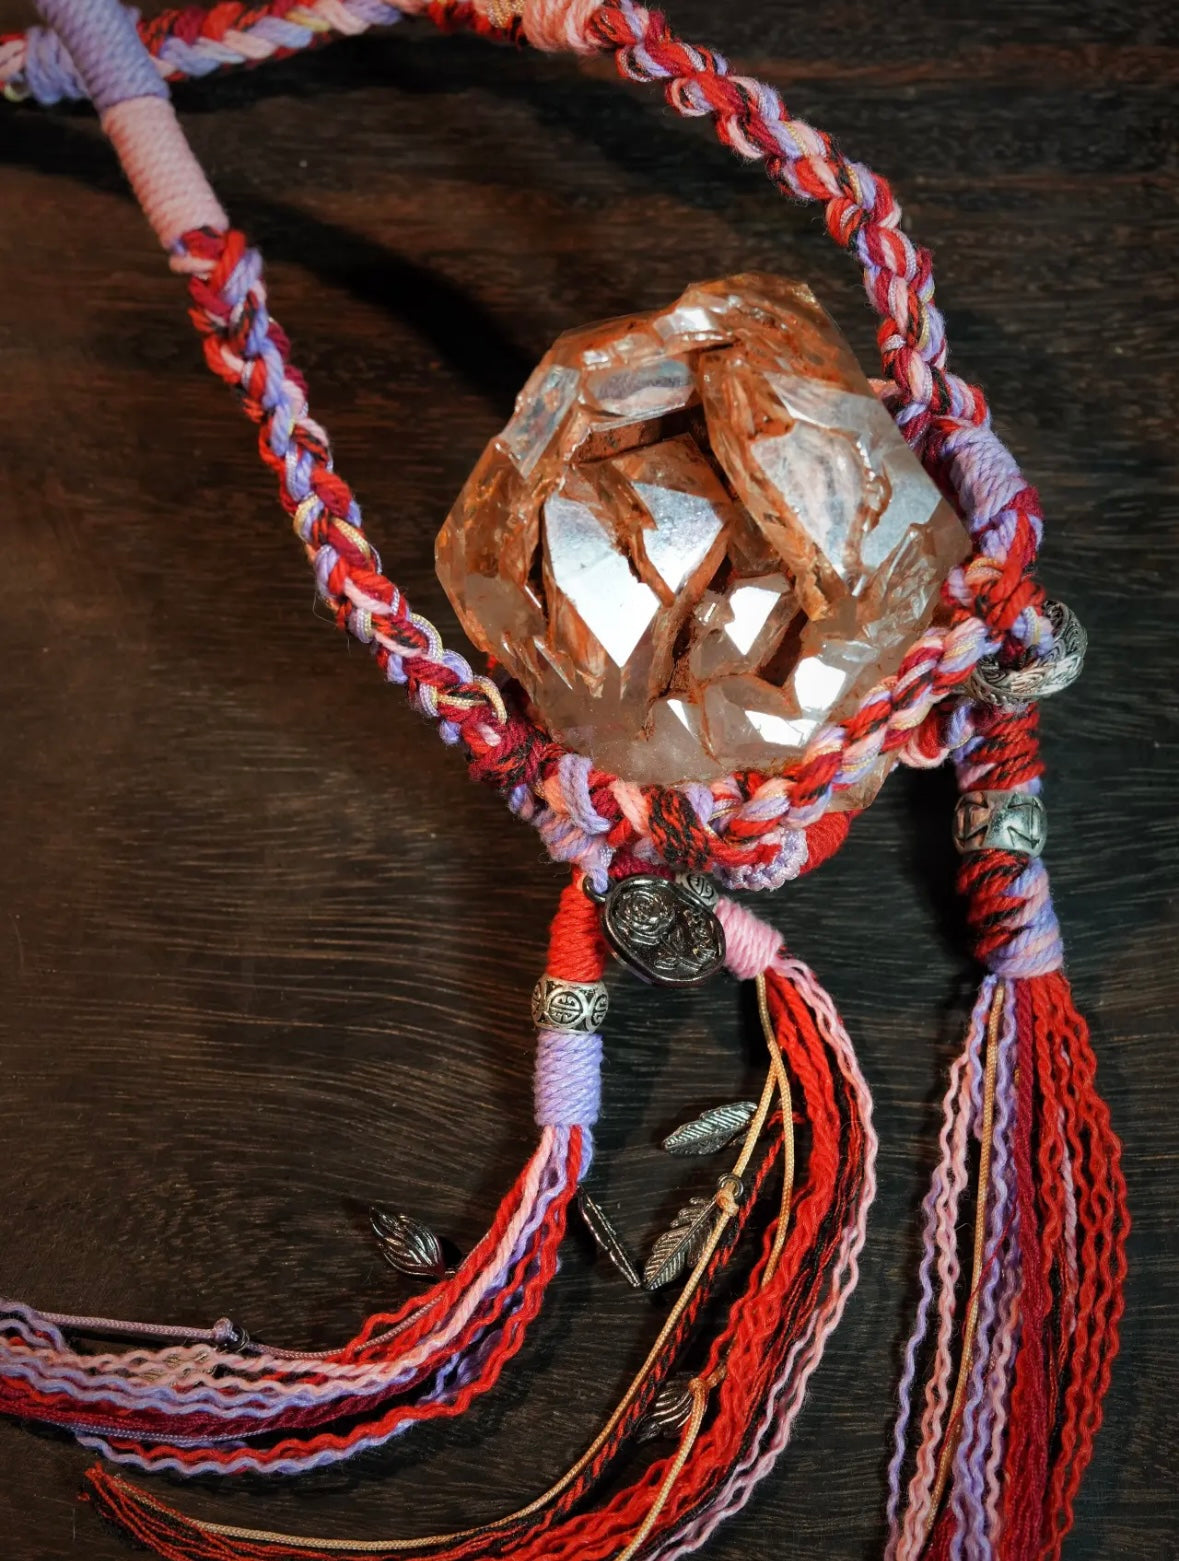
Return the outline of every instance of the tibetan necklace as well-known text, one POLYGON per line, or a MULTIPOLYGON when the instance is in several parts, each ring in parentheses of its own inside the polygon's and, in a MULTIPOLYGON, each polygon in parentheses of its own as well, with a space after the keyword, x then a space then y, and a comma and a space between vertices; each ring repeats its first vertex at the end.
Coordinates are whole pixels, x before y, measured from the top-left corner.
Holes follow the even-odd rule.
POLYGON ((383 1557, 614 1561, 685 1555, 744 1503, 787 1444, 811 1375, 854 1287, 876 1180, 871 1099, 838 1013, 812 973, 732 891, 776 890, 834 854, 895 763, 954 766, 960 890, 983 980, 943 1101, 938 1163, 922 1208, 918 1311, 903 1359, 887 1501, 886 1559, 1058 1557, 1092 1447, 1117 1345, 1128 1224, 1118 1142, 1098 1092, 1089 1035, 1070 998, 1045 867, 1036 703, 1079 673, 1085 635, 1031 575, 1043 528, 1037 498, 994 433, 983 394, 950 372, 928 253, 910 243, 889 185, 786 110, 779 96, 631 0, 288 0, 173 11, 142 23, 112 0, 39 0, 47 27, 0 41, 0 78, 10 99, 90 98, 188 298, 209 367, 236 390, 333 617, 571 873, 552 922, 548 966, 535 991, 537 1147, 478 1243, 450 1270, 436 1235, 408 1214, 374 1211, 374 1231, 392 1265, 429 1283, 402 1307, 370 1316, 344 1346, 316 1354, 268 1347, 225 1318, 206 1331, 55 1314, 0 1300, 0 1412, 68 1430, 104 1460, 87 1475, 91 1499, 133 1538, 166 1558, 383 1557), (757 273, 694 284, 663 309, 568 332, 540 362, 438 536, 438 572, 466 632, 493 660, 487 675, 450 649, 385 574, 267 301, 260 256, 228 220, 188 147, 169 101, 166 81, 263 60, 413 15, 539 49, 610 53, 624 78, 659 84, 677 114, 701 118, 788 197, 821 202, 829 235, 855 258, 878 316, 884 380, 871 383, 807 286, 757 273), (538 1311, 573 1209, 630 1285, 675 1294, 655 1343, 585 1455, 526 1507, 460 1532, 383 1540, 326 1540, 195 1520, 124 1474, 301 1473, 385 1444, 416 1422, 457 1415, 496 1382, 538 1311), (651 984, 689 986, 723 971, 753 984, 768 1055, 760 1098, 711 1108, 670 1135, 670 1153, 719 1159, 640 1265, 582 1182, 592 1154, 611 956, 651 984))

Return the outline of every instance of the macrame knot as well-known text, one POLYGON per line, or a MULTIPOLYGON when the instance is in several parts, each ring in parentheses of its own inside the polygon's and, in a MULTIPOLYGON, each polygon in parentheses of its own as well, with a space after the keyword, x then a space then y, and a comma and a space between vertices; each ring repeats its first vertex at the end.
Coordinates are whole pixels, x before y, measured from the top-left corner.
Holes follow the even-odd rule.
POLYGON ((799 876, 808 866, 808 836, 804 830, 788 830, 780 831, 780 838, 768 860, 719 869, 718 875, 726 888, 737 890, 756 891, 776 890, 799 876))
POLYGON ((784 941, 781 933, 743 906, 728 898, 720 898, 715 912, 724 929, 726 941, 726 968, 740 980, 752 980, 767 970, 782 950, 784 941))

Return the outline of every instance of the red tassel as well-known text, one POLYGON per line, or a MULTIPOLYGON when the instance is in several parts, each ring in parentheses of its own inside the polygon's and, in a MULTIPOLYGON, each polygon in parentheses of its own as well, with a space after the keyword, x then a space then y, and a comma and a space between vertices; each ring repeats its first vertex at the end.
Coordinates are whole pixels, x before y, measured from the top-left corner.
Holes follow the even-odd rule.
POLYGON ((1075 1259, 1066 1233, 1060 1235, 1053 1220, 1053 1240, 1064 1259, 1056 1266, 1065 1299, 1054 1375, 1059 1418, 1037 1555, 1055 1559, 1072 1524, 1074 1502, 1102 1420, 1102 1404, 1109 1385, 1124 1305, 1126 1242, 1130 1226, 1119 1139, 1112 1130, 1108 1108, 1096 1089, 1096 1064, 1087 1025, 1075 1009, 1067 980, 1060 972, 1028 982, 1028 1019, 1037 1056, 1043 1059, 1040 1072, 1063 1121, 1065 1151, 1071 1164, 1076 1208, 1075 1259))
MULTIPOLYGON (((868 1116, 869 1101, 834 1010, 804 967, 780 960, 766 975, 766 1005, 787 1066, 802 1131, 800 1165, 785 1241, 777 1255, 775 1221, 764 1230, 759 1258, 696 1380, 712 1384, 710 1413, 681 1469, 671 1456, 658 1458, 635 1482, 595 1509, 584 1510, 585 1499, 629 1444, 629 1434, 671 1366, 707 1296, 723 1274, 726 1251, 720 1247, 683 1323, 669 1338, 652 1378, 588 1465, 547 1495, 537 1509, 460 1539, 457 1535, 424 1549, 436 1561, 509 1555, 517 1561, 607 1561, 644 1532, 651 1539, 694 1523, 693 1538, 704 1537, 725 1513, 743 1504, 755 1480, 767 1471, 785 1440, 809 1378, 852 1286, 873 1179, 874 1138, 868 1116), (772 1393, 777 1407, 773 1431, 751 1447, 752 1428, 764 1433, 765 1407, 772 1393), (739 1459, 752 1473, 733 1478, 739 1459)), ((272 1543, 260 1535, 218 1533, 97 1467, 87 1476, 92 1497, 106 1516, 169 1561, 262 1561, 275 1555, 347 1561, 356 1551, 325 1551, 289 1536, 272 1543)), ((750 1180, 737 1223, 746 1221, 782 1154, 784 1136, 780 1117, 772 1131, 769 1151, 750 1180)))
POLYGON ((1046 1355, 1049 1342, 1046 1325, 1051 1302, 1040 1239, 1040 1222, 1032 1153, 1033 1116, 1036 1108, 1030 984, 1023 981, 1015 983, 1016 1064, 1015 1077, 1016 1093, 1013 1150, 1022 1273, 1020 1303, 1020 1336, 1011 1398, 1005 1521, 1002 1532, 1003 1555, 1014 1557, 1031 1556, 1037 1549, 1042 1520, 1047 1472, 1049 1422, 1046 1355))

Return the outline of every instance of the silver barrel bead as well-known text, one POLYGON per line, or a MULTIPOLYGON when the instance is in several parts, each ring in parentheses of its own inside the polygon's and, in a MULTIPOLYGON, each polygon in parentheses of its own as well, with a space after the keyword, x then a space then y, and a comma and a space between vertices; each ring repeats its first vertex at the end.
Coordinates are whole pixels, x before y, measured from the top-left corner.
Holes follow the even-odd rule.
POLYGON ((1046 809, 1038 796, 1030 792, 1014 790, 979 790, 964 793, 958 800, 954 817, 954 841, 958 852, 965 854, 992 849, 1039 857, 1043 851, 1047 835, 1046 809))
POLYGON ((1054 636, 1053 645, 1043 655, 1029 657, 1023 665, 1004 668, 995 657, 988 657, 979 662, 963 686, 970 697, 1004 709, 1017 709, 1067 688, 1081 673, 1087 646, 1087 635, 1080 621, 1065 603, 1053 600, 1045 603, 1045 612, 1053 626, 1054 636))
POLYGON ((602 982, 578 983, 546 975, 538 981, 532 995, 532 1017, 538 1028, 576 1033, 592 1033, 600 1029, 606 1017, 609 1002, 607 988, 602 982))

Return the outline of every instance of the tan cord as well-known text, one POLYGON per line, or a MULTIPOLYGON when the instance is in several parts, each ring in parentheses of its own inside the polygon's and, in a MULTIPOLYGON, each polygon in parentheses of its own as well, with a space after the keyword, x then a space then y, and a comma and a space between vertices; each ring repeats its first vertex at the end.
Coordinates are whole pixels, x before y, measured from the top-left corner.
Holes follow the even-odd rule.
POLYGON ((773 1245, 761 1281, 762 1288, 769 1282, 776 1270, 786 1239, 790 1213, 795 1171, 795 1150, 791 1083, 769 1010, 764 972, 756 976, 756 991, 760 1018, 771 1061, 771 1069, 778 1087, 783 1126, 783 1181, 778 1222, 773 1245))
POLYGON ((632 1561, 649 1537, 659 1516, 687 1462, 704 1420, 710 1388, 708 1382, 695 1378, 689 1384, 693 1399, 692 1411, 686 1424, 675 1456, 670 1464, 654 1500, 638 1530, 615 1561, 632 1561))

